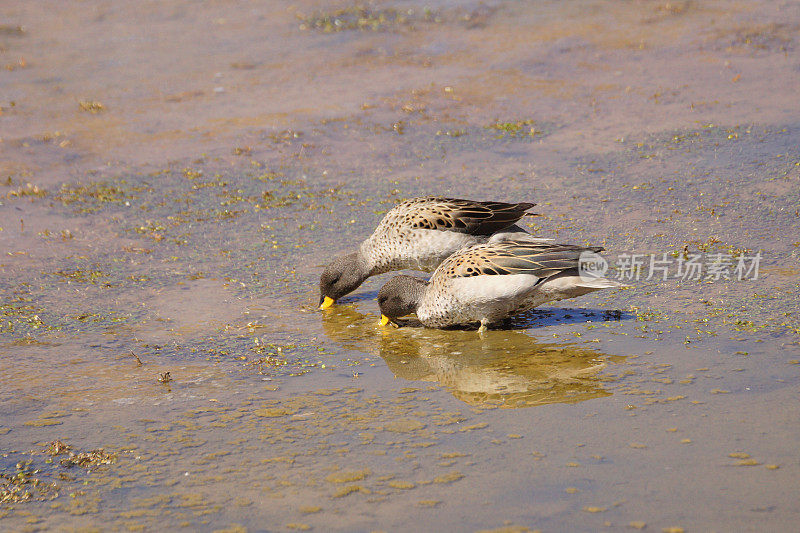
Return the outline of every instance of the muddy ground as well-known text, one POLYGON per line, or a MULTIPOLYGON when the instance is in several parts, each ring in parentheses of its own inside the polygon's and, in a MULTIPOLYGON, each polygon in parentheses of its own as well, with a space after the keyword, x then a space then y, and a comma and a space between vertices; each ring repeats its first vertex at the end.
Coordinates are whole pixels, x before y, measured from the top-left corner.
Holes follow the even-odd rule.
POLYGON ((421 531, 501 529, 505 531, 787 531, 798 523, 800 330, 800 3, 762 1, 418 2, 90 2, 70 6, 61 2, 11 2, 0 19, 0 454, 0 528, 6 530, 421 531), (487 332, 380 328, 374 297, 387 275, 371 280, 325 313, 316 310, 318 277, 323 264, 356 246, 399 199, 430 194, 536 203, 538 216, 525 219, 529 231, 561 241, 605 246, 613 268, 628 253, 670 260, 669 274, 628 280, 631 287, 549 305, 487 332), (758 277, 675 277, 679 257, 751 256, 761 253, 758 277))

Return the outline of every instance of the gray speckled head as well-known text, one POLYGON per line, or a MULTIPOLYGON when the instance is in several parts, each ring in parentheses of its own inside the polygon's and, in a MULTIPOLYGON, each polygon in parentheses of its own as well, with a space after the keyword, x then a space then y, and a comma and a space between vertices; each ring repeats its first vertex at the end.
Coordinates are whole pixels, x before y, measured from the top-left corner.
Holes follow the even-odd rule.
POLYGON ((391 319, 395 319, 406 315, 416 311, 428 285, 427 280, 411 276, 401 275, 393 278, 384 285, 380 290, 378 296, 378 300, 381 312, 385 316, 391 319))
POLYGON ((334 301, 353 291, 361 285, 368 277, 369 273, 363 261, 357 252, 338 258, 328 265, 323 272, 320 279, 320 306, 326 298, 330 298, 334 301))

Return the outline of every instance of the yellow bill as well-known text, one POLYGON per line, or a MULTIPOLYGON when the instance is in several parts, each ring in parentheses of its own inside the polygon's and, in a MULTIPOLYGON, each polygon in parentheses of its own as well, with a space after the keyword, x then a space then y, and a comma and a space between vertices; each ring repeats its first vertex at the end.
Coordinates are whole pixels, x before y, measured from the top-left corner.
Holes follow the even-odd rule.
POLYGON ((323 310, 328 308, 334 304, 336 302, 331 298, 326 296, 323 301, 319 308, 319 309, 323 310))
POLYGON ((386 316, 382 314, 381 316, 380 323, 381 326, 386 326, 390 321, 389 317, 386 316))

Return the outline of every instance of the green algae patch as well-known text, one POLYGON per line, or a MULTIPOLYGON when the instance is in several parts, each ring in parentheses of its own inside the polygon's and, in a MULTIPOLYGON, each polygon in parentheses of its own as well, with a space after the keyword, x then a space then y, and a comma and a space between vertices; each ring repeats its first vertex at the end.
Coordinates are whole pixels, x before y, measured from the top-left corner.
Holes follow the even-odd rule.
POLYGON ((131 518, 152 517, 156 517, 161 515, 161 511, 157 509, 136 509, 134 510, 124 511, 118 514, 120 517, 129 519, 131 518))
POLYGON ((433 481, 434 483, 443 484, 449 484, 460 480, 465 477, 461 472, 456 471, 451 473, 436 477, 433 481))
POLYGON ((319 12, 309 16, 297 14, 301 22, 300 29, 305 30, 313 30, 325 33, 336 33, 346 31, 397 31, 402 28, 413 27, 414 23, 438 21, 438 17, 428 7, 418 14, 414 9, 403 11, 392 8, 378 8, 371 6, 357 5, 326 13, 319 12))
POLYGON ((486 126, 486 129, 495 133, 495 138, 500 139, 508 138, 519 139, 531 139, 537 136, 542 136, 546 133, 541 126, 537 126, 535 120, 529 120, 510 121, 506 122, 496 121, 492 124, 486 126))
POLYGON ((63 421, 46 418, 34 420, 24 422, 26 423, 23 424, 27 426, 38 427, 51 426, 55 425, 59 425, 63 423, 63 421))
POLYGON ((384 425, 383 429, 387 431, 399 433, 407 433, 420 430, 425 428, 426 424, 415 418, 399 418, 384 425))
POLYGON ((326 481, 330 483, 345 483, 363 480, 372 473, 368 468, 363 470, 351 471, 344 471, 333 473, 326 477, 326 481))
POLYGON ((48 191, 28 182, 26 185, 6 193, 6 198, 10 199, 19 198, 27 198, 31 200, 38 198, 43 198, 48 195, 48 191))
POLYGON ((366 494, 371 494, 370 490, 357 485, 348 485, 337 490, 332 496, 334 498, 340 498, 345 497, 358 492, 366 494))
POLYGON ((592 513, 599 513, 604 512, 608 509, 604 507, 594 506, 585 506, 581 509, 585 512, 592 513))
POLYGON ((465 426, 459 429, 459 431, 464 432, 480 429, 483 429, 488 427, 488 423, 482 422, 483 423, 479 423, 468 426, 465 426))
POLYGON ((279 408, 261 408, 263 409, 258 409, 252 412, 255 415, 261 417, 273 418, 291 415, 297 412, 297 409, 279 408))
POLYGON ((108 275, 100 270, 96 269, 89 270, 75 269, 73 270, 60 270, 53 273, 56 276, 62 279, 70 282, 96 284, 100 279, 108 277, 108 275))
POLYGON ((78 213, 95 213, 107 205, 125 205, 138 198, 137 193, 147 190, 147 187, 139 186, 130 186, 124 179, 115 181, 102 181, 74 184, 65 184, 53 197, 64 206, 78 206, 78 213))
POLYGON ((31 501, 47 501, 57 498, 60 487, 54 482, 47 482, 43 477, 37 477, 39 470, 32 467, 32 460, 18 462, 14 470, 4 471, 0 470, 0 505, 31 501))
POLYGON ((248 529, 240 524, 238 523, 232 523, 229 527, 221 529, 217 529, 213 530, 213 533, 247 533, 248 529))
POLYGON ((77 516, 89 514, 97 514, 100 509, 100 498, 97 496, 87 495, 82 491, 78 491, 71 494, 68 502, 64 507, 67 513, 77 516))
POLYGON ((497 528, 491 529, 485 529, 479 530, 475 533, 537 533, 541 533, 540 530, 532 530, 524 526, 508 525, 497 528))
POLYGON ((430 508, 434 508, 438 506, 443 502, 439 500, 421 500, 417 502, 417 506, 422 507, 430 508))
POLYGON ((398 481, 390 481, 386 484, 390 487, 403 490, 408 490, 416 488, 416 484, 411 482, 407 482, 396 480, 398 481))
POLYGON ((67 467, 71 467, 78 466, 89 469, 93 469, 103 465, 107 465, 116 461, 116 454, 107 452, 101 448, 83 452, 74 452, 71 446, 57 440, 49 443, 46 453, 51 456, 67 455, 67 457, 60 459, 60 465, 67 467))
POLYGON ((93 114, 97 114, 102 112, 106 110, 106 106, 99 101, 91 100, 83 100, 78 102, 79 108, 82 111, 87 112, 93 114))

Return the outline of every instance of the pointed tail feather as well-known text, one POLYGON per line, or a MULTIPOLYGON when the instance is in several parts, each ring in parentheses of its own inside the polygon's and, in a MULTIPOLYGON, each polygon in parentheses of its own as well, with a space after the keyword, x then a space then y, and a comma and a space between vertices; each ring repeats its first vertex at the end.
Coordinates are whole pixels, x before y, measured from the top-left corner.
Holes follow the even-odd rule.
POLYGON ((579 278, 581 280, 575 284, 578 286, 600 290, 598 289, 619 288, 627 287, 629 286, 617 281, 605 278, 595 278, 593 279, 589 278, 585 279, 579 278))
POLYGON ((624 287, 626 286, 616 281, 605 278, 584 279, 579 276, 570 274, 560 274, 547 279, 541 284, 541 291, 552 294, 556 299, 566 299, 584 295, 598 290, 624 287))
POLYGON ((513 225, 500 232, 498 232, 491 236, 488 242, 493 243, 509 240, 534 243, 541 242, 549 242, 555 240, 551 238, 536 237, 517 225, 513 225))

